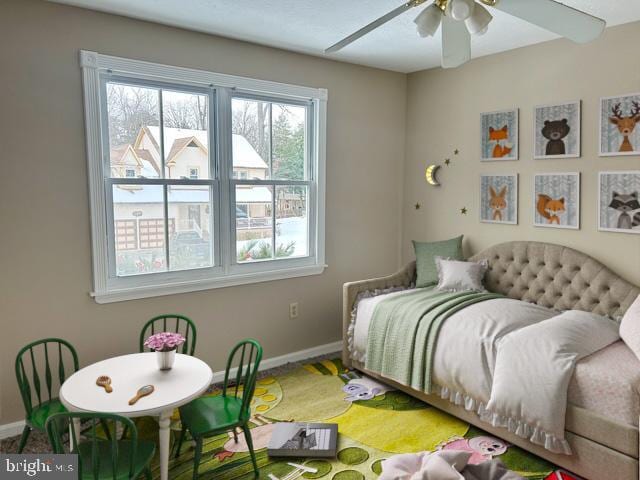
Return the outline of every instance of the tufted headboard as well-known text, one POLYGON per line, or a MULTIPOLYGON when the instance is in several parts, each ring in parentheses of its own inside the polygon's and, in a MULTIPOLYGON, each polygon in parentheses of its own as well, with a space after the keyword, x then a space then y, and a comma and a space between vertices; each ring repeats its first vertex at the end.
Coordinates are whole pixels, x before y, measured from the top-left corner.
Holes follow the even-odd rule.
POLYGON ((538 242, 516 241, 495 245, 471 257, 471 261, 487 260, 489 264, 485 282, 488 290, 506 295, 511 298, 519 299, 559 310, 573 309, 587 311, 619 319, 640 293, 640 288, 626 281, 599 262, 585 254, 570 248, 558 245, 538 242))

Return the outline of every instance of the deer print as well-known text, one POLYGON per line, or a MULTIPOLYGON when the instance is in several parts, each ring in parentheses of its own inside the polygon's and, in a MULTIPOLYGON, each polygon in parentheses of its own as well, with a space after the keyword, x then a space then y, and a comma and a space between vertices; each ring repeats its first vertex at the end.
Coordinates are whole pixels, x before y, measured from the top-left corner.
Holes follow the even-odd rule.
POLYGON ((635 150, 629 139, 629 137, 635 128, 636 124, 640 122, 640 103, 636 101, 632 101, 632 107, 629 116, 622 116, 621 103, 616 103, 612 108, 612 116, 608 117, 612 124, 616 125, 620 133, 623 137, 623 141, 619 148, 619 152, 632 152, 635 150))
POLYGON ((493 212, 493 217, 492 217, 494 221, 503 221, 502 211, 507 207, 507 203, 505 197, 507 190, 507 186, 502 187, 499 193, 496 193, 495 189, 490 185, 490 201, 489 205, 493 212))

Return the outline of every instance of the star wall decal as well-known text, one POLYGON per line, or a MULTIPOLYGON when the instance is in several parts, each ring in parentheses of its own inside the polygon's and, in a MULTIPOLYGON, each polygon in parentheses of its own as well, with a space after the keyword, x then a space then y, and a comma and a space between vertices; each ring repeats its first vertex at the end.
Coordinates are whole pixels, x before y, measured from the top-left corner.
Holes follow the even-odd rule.
POLYGON ((462 215, 466 215, 467 213, 467 209, 466 207, 462 207, 460 210, 460 212, 462 215))
POLYGON ((457 149, 454 150, 454 155, 458 155, 459 154, 459 150, 457 149))
POLYGON ((416 203, 415 205, 415 209, 418 210, 422 207, 421 206, 420 203, 416 203))
POLYGON ((448 165, 446 166, 450 165, 451 161, 450 158, 446 158, 444 161, 445 165, 448 165))

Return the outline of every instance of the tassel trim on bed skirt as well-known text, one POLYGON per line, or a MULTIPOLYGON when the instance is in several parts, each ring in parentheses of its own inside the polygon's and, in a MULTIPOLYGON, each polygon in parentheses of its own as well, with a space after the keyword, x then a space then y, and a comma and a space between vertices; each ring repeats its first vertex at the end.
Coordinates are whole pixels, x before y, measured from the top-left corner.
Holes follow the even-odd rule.
POLYGON ((361 354, 355 350, 354 343, 354 336, 355 322, 352 321, 349 326, 347 332, 347 346, 349 354, 352 359, 363 364, 366 362, 366 354, 363 353, 361 354))
POLYGON ((572 453, 569 443, 563 438, 559 438, 552 434, 537 427, 533 427, 522 420, 512 418, 488 411, 484 403, 460 392, 454 391, 446 387, 441 387, 437 385, 433 385, 433 390, 439 397, 456 405, 464 407, 468 411, 472 411, 476 413, 482 421, 486 422, 495 427, 506 428, 508 431, 537 445, 543 446, 547 450, 556 453, 571 455, 572 453))

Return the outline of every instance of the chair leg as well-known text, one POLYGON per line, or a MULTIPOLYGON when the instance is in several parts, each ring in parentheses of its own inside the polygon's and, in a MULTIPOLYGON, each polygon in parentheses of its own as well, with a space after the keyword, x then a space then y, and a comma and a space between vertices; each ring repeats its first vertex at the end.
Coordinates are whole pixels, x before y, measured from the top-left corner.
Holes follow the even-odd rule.
POLYGON ((152 475, 151 471, 149 467, 146 467, 144 471, 144 475, 146 479, 147 480, 152 480, 152 475))
MULTIPOLYGON (((100 419, 100 421, 102 428, 104 431, 108 441, 111 441, 111 433, 109 429, 109 427, 105 419, 100 419)), ((117 434, 114 430, 114 435, 118 435, 117 434)))
POLYGON ((197 480, 198 476, 198 471, 201 459, 203 444, 202 437, 196 437, 195 440, 194 466, 193 471, 193 480, 197 480))
POLYGON ((176 459, 180 456, 181 449, 186 432, 186 428, 183 426, 181 430, 180 436, 177 444, 176 445, 176 450, 175 457, 176 459))
POLYGON ((233 430, 234 442, 237 443, 238 443, 238 432, 236 427, 235 426, 233 430))
POLYGON ((19 444, 18 449, 18 453, 22 453, 23 450, 26 445, 29 436, 31 432, 31 427, 27 426, 25 426, 22 433, 19 444))
POLYGON ((259 478, 259 468, 258 468, 255 454, 253 446, 253 443, 249 426, 245 424, 241 426, 244 433, 245 440, 249 449, 250 454, 254 469, 255 474, 255 478, 259 478))

